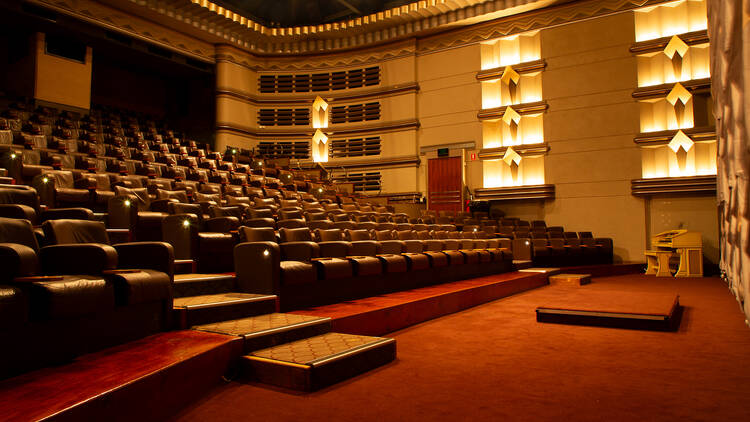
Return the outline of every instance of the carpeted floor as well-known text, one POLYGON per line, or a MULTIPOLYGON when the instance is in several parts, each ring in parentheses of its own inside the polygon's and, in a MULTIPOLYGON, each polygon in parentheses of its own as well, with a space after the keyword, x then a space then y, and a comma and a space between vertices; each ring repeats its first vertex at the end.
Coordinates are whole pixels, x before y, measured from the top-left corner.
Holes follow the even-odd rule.
POLYGON ((750 421, 750 332, 733 296, 718 278, 672 279, 637 276, 598 278, 589 287, 546 286, 431 321, 391 334, 398 342, 398 361, 313 394, 296 394, 260 386, 232 382, 221 387, 177 416, 179 420, 213 421, 320 420, 561 420, 565 421, 672 420, 750 421), (668 333, 536 323, 534 311, 537 306, 584 290, 604 292, 678 293, 685 310, 679 331, 668 333))

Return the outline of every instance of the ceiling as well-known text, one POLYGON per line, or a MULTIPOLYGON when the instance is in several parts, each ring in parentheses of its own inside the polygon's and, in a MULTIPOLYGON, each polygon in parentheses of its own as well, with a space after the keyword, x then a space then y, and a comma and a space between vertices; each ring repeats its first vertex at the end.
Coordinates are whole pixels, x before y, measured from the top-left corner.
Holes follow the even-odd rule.
POLYGON ((314 25, 350 19, 370 14, 411 3, 415 0, 393 0, 389 1, 369 0, 217 0, 213 1, 233 11, 269 27, 290 27, 306 25, 314 25))

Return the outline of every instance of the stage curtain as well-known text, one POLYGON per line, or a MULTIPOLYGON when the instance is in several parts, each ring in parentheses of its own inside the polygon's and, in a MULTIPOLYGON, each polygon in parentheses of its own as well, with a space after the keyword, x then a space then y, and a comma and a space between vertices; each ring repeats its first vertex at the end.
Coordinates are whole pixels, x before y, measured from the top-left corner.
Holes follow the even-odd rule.
POLYGON ((708 0, 708 30, 710 39, 712 92, 718 140, 718 154, 717 197, 719 209, 719 218, 721 258, 720 266, 731 290, 736 296, 746 316, 746 323, 750 317, 750 262, 749 217, 750 209, 748 187, 748 178, 750 174, 750 156, 747 127, 750 120, 747 88, 750 84, 750 0, 708 0))

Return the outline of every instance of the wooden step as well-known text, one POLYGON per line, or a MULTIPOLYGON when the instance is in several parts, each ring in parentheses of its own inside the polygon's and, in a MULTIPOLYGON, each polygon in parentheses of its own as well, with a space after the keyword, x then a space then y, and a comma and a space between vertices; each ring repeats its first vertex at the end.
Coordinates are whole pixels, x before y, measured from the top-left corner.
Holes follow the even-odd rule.
POLYGON ((184 329, 196 325, 213 323, 215 322, 277 312, 277 297, 273 295, 265 295, 231 292, 225 293, 180 297, 174 299, 173 310, 173 319, 178 329, 184 329))
POLYGON ((185 274, 175 274, 173 286, 174 297, 181 297, 227 293, 235 291, 236 278, 234 274, 210 274, 189 273, 185 274))
POLYGON ((242 337, 244 341, 244 347, 245 353, 293 341, 326 333, 331 330, 331 318, 280 313, 267 314, 207 324, 193 326, 192 329, 202 331, 242 337))
POLYGON ((259 350, 242 357, 241 364, 244 376, 250 380, 301 391, 313 391, 333 384, 393 361, 396 356, 396 341, 393 339, 337 333, 328 333, 269 348, 259 350))

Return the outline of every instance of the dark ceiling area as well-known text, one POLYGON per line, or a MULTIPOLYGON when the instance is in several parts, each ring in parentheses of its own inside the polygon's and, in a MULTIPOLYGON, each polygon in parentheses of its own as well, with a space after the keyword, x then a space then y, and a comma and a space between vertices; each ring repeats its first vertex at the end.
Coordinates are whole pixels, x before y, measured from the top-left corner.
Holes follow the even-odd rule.
POLYGON ((393 0, 389 1, 367 0, 218 0, 213 0, 225 7, 269 27, 287 27, 328 23, 355 18, 411 3, 415 0, 393 0))

